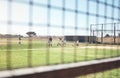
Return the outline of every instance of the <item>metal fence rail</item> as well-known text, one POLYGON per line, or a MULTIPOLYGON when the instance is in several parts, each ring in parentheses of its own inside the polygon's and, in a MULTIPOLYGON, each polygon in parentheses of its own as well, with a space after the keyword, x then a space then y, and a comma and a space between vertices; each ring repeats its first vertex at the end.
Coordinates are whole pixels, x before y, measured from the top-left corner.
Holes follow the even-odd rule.
MULTIPOLYGON (((32 68, 22 69, 18 69, 10 71, 4 71, 0 72, 1 73, 0 77, 3 78, 7 78, 5 77, 10 78, 74 78, 78 76, 86 75, 92 73, 96 73, 105 71, 113 69, 118 68, 120 67, 120 58, 108 58, 110 59, 99 60, 95 60, 87 62, 74 63, 70 64, 56 65, 48 66, 38 67, 32 68)), ((116 78, 119 77, 117 74, 116 78)))
MULTIPOLYGON (((54 65, 65 64, 81 62, 85 61, 98 60, 112 58, 119 58, 120 54, 120 22, 119 24, 120 18, 120 0, 109 0, 111 1, 105 0, 0 0, 0 70, 11 70, 19 68, 26 68, 40 66, 45 66, 54 65)), ((120 63, 116 62, 114 62, 118 64, 120 63)))

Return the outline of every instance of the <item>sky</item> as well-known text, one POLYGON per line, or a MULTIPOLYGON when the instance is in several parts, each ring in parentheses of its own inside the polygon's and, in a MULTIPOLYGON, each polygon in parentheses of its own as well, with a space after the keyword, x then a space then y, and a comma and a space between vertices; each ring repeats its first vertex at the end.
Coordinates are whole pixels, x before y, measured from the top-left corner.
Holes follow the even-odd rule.
MULTIPOLYGON (((108 17, 112 17, 113 14, 114 18, 118 19, 120 15, 119 13, 119 9, 118 8, 114 8, 114 12, 111 6, 108 6, 112 4, 112 0, 107 0, 108 5, 105 13, 105 5, 101 3, 98 5, 96 1, 95 3, 96 0, 89 0, 89 13, 93 14, 88 16, 90 17, 88 18, 86 17, 88 17, 86 13, 87 11, 87 0, 78 0, 77 5, 78 3, 78 7, 77 10, 81 12, 82 13, 77 13, 77 27, 80 29, 75 29, 76 25, 75 14, 75 12, 65 11, 64 22, 64 28, 62 28, 63 24, 63 10, 61 9, 50 8, 50 13, 49 15, 50 19, 49 19, 48 18, 48 10, 47 3, 48 5, 48 0, 33 0, 34 4, 31 9, 32 9, 32 16, 31 16, 30 16, 29 8, 30 8, 29 4, 29 0, 13 0, 11 3, 11 11, 9 5, 8 0, 0 0, 0 34, 16 34, 16 35, 20 34, 22 35, 26 35, 26 32, 31 31, 33 31, 37 33, 37 35, 43 35, 41 36, 47 35, 51 35, 55 36, 62 35, 87 35, 89 34, 88 29, 90 26, 90 24, 103 23, 120 22, 116 20, 110 20, 112 19, 108 18, 107 17, 106 22, 104 17, 96 17, 95 14, 102 16, 106 15, 108 17), (30 20, 30 17, 32 17, 32 24, 31 28, 29 25, 30 20), (11 25, 7 23, 8 20, 12 21, 12 23, 11 25), (49 21, 50 23, 50 27, 47 26, 48 22, 48 19, 49 21), (100 8, 97 8, 97 4, 99 7, 100 8), (87 22, 87 18, 88 20, 90 22, 87 22)), ((65 0, 65 4, 64 8, 65 8, 69 10, 76 10, 75 0, 65 0)), ((52 7, 62 8, 63 6, 63 0, 49 0, 52 2, 50 2, 52 7)), ((118 7, 119 7, 119 2, 120 0, 114 0, 114 5, 118 7)), ((105 2, 105 0, 104 0, 100 0, 98 1, 105 2)), ((111 26, 107 26, 107 28, 112 28, 111 26)))

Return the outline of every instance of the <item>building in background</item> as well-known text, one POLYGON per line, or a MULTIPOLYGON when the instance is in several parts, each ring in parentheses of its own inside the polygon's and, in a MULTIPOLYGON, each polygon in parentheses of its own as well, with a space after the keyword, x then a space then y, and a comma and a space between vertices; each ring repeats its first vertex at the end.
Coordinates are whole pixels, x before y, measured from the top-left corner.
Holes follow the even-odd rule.
POLYGON ((76 35, 78 36, 74 35, 71 35, 67 36, 66 34, 65 39, 68 41, 77 41, 78 40, 80 42, 84 42, 95 43, 97 41, 97 37, 95 36, 84 36, 76 35))

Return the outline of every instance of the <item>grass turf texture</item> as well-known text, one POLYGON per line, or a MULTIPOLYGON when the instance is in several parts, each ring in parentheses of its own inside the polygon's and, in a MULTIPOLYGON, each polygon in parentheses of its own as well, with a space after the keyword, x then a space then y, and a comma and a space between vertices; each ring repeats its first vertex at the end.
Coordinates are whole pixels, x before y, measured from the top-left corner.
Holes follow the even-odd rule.
MULTIPOLYGON (((11 43, 11 45, 7 45, 7 40, 3 39, 1 39, 0 50, 0 70, 4 70, 7 69, 7 60, 8 60, 12 63, 10 64, 12 69, 16 68, 27 67, 30 65, 27 63, 31 62, 31 65, 34 66, 41 66, 51 64, 49 65, 65 63, 76 62, 82 61, 89 60, 111 57, 116 56, 120 53, 118 49, 103 49, 87 48, 81 48, 81 46, 85 46, 87 44, 80 44, 80 46, 75 49, 76 48, 72 46, 72 42, 68 42, 66 46, 66 47, 63 48, 59 46, 56 46, 57 42, 58 41, 54 41, 52 47, 48 48, 46 46, 47 41, 45 40, 33 39, 32 42, 29 42, 28 39, 24 39, 22 40, 22 44, 19 45, 17 39, 12 39, 10 43, 11 43), (8 53, 11 57, 8 59, 6 58, 8 53), (29 58, 30 57, 32 58, 29 58)), ((94 44, 90 45, 88 46, 93 46, 94 44)))

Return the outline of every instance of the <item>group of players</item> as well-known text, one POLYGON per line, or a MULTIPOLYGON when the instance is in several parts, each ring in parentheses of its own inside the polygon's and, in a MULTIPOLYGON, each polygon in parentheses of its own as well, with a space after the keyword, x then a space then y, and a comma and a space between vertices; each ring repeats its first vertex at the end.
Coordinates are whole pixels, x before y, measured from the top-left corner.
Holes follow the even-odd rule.
MULTIPOLYGON (((61 46, 62 47, 66 46, 66 40, 60 37, 58 39, 57 46, 61 46)), ((52 43, 53 41, 52 37, 49 37, 48 40, 48 46, 51 47, 52 47, 52 43)), ((74 46, 79 46, 79 41, 78 40, 74 41, 75 42, 71 45, 74 46)), ((21 38, 20 34, 18 38, 19 40, 18 44, 21 44, 21 40, 22 36, 21 38)))
MULTIPOLYGON (((63 46, 61 47, 66 46, 66 40, 61 38, 58 38, 57 46, 63 46)), ((52 46, 52 41, 53 41, 52 37, 49 37, 48 40, 48 46, 52 47, 50 46, 52 46)), ((73 42, 75 43, 71 46, 79 46, 79 40, 77 40, 73 42)))
MULTIPOLYGON (((65 46, 66 44, 66 40, 62 39, 63 38, 58 38, 57 46, 65 46)), ((53 41, 52 37, 49 37, 48 42, 48 46, 52 46, 52 41, 53 41)))

